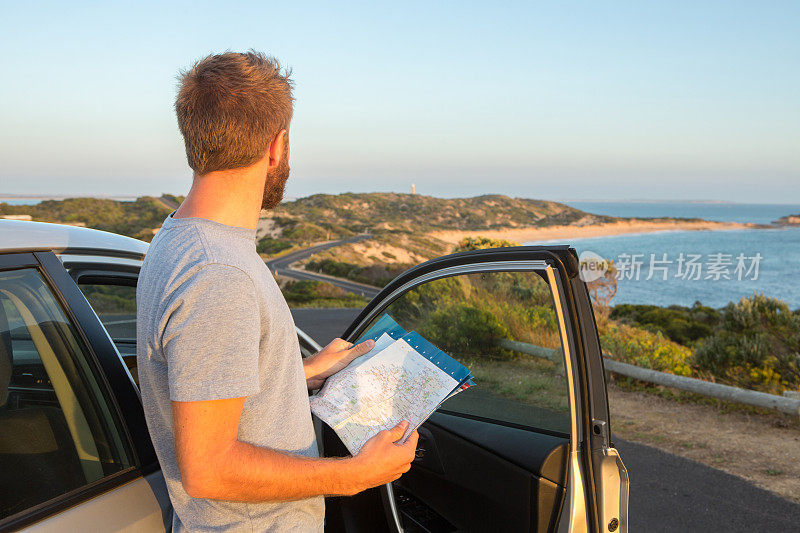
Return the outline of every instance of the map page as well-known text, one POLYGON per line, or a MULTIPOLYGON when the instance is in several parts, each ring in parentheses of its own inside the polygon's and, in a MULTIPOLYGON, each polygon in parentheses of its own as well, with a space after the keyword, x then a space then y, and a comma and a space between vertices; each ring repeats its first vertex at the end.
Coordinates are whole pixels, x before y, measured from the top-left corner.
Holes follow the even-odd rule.
POLYGON ((408 333, 392 319, 388 314, 384 314, 371 328, 353 344, 357 344, 369 339, 376 341, 374 347, 367 353, 357 358, 353 361, 344 369, 338 372, 326 380, 323 386, 316 395, 321 398, 326 397, 329 391, 338 388, 341 382, 351 379, 356 368, 387 347, 396 340, 408 333))
MULTIPOLYGON (((375 324, 355 342, 359 343, 371 338, 376 341, 385 333, 395 340, 407 335, 413 335, 409 339, 419 353, 439 366, 465 385, 459 390, 463 390, 475 384, 468 369, 418 334, 416 333, 408 334, 389 314, 383 314, 375 324)), ((373 349, 367 356, 380 350, 373 349)))
POLYGON ((355 360, 346 368, 328 379, 322 389, 310 399, 312 412, 334 430, 352 454, 356 454, 367 441, 381 430, 390 429, 403 420, 409 421, 409 428, 403 440, 429 417, 442 401, 473 384, 469 370, 414 332, 397 337, 404 331, 386 314, 382 327, 371 331, 377 336, 375 347, 368 353, 355 360))

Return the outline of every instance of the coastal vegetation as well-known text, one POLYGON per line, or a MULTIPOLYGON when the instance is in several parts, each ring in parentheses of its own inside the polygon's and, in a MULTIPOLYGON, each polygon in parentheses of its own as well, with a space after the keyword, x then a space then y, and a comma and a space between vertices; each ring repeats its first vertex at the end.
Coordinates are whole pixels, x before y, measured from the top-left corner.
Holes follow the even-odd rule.
POLYGON ((783 301, 757 294, 729 304, 721 310, 719 322, 711 334, 698 343, 694 356, 694 362, 697 367, 725 381, 743 387, 779 393, 784 390, 798 390, 800 386, 800 311, 792 311, 783 301))
POLYGON ((613 307, 610 312, 610 318, 620 323, 634 326, 655 333, 660 333, 672 341, 687 346, 694 346, 699 340, 711 335, 714 329, 720 323, 720 311, 697 302, 692 307, 677 306, 661 307, 653 305, 620 304, 613 307))
POLYGON ((503 239, 493 239, 480 236, 475 237, 466 237, 457 244, 453 251, 454 253, 491 248, 510 247, 519 246, 520 244, 514 241, 503 239))
POLYGON ((149 241, 168 214, 179 205, 183 198, 170 195, 159 197, 144 196, 132 201, 122 201, 110 199, 86 198, 70 198, 62 200, 46 200, 34 205, 12 205, 0 202, 0 215, 30 215, 34 221, 61 223, 84 226, 149 241))
POLYGON ((414 330, 469 367, 483 389, 497 395, 563 413, 568 411, 568 400, 563 365, 554 361, 519 352, 504 345, 503 341, 517 341, 535 345, 550 351, 560 350, 559 328, 548 283, 534 272, 494 272, 486 274, 468 274, 444 278, 423 284, 406 293, 387 308, 386 312, 407 330, 414 330))
MULTIPOLYGON (((446 199, 395 193, 346 194, 334 195, 319 194, 287 202, 265 216, 264 230, 260 230, 257 251, 267 258, 323 241, 370 233, 371 239, 329 249, 305 260, 303 268, 380 287, 413 265, 448 253, 492 247, 518 245, 512 239, 481 236, 482 231, 492 235, 521 228, 563 226, 577 229, 593 225, 624 223, 626 219, 588 214, 560 203, 492 195, 469 198, 446 199), (454 230, 470 233, 458 239, 442 238, 442 232, 454 230)), ((697 303, 692 307, 613 304, 614 275, 589 288, 597 304, 596 315, 603 349, 617 359, 654 369, 777 393, 800 388, 800 318, 781 301, 756 294, 718 310, 697 303)), ((14 206, 0 202, 0 215, 30 215, 34 220, 82 225, 150 241, 165 217, 180 204, 181 197, 165 195, 128 201, 88 198, 43 201, 37 205, 14 206)), ((531 293, 520 301, 515 294, 505 293, 503 303, 448 305, 431 319, 428 333, 450 344, 466 330, 480 331, 475 343, 488 342, 508 332, 516 338, 539 342, 534 325, 547 318, 531 302, 531 293)), ((336 306, 361 307, 366 301, 325 282, 291 281, 281 285, 291 306, 336 306)), ((777 225, 795 223, 797 216, 778 220, 777 225)), ((112 303, 113 295, 98 295, 112 303)))
POLYGON ((368 302, 365 298, 346 291, 330 283, 310 280, 302 280, 300 281, 286 281, 281 287, 284 296, 290 307, 305 307, 328 308, 338 307, 349 308, 363 307, 368 302))
POLYGON ((306 263, 304 267, 308 270, 343 278, 370 285, 382 287, 412 265, 393 264, 389 262, 383 262, 366 266, 362 266, 329 258, 322 258, 324 259, 313 260, 306 263))
POLYGON ((647 305, 620 304, 611 309, 608 321, 599 321, 604 349, 625 361, 682 375, 691 375, 741 387, 779 394, 786 390, 798 390, 800 386, 800 310, 791 310, 785 302, 758 293, 731 303, 719 310, 696 303, 691 307, 672 306, 665 308, 647 305), (637 344, 646 343, 641 349, 637 344))
POLYGON ((292 224, 304 223, 313 224, 315 231, 330 232, 330 238, 353 235, 359 233, 409 233, 418 234, 438 230, 480 230, 498 228, 559 225, 563 224, 608 222, 619 220, 614 217, 593 215, 557 202, 493 195, 447 199, 421 195, 393 193, 346 193, 336 195, 318 194, 281 204, 271 217, 283 228, 293 228, 292 224))

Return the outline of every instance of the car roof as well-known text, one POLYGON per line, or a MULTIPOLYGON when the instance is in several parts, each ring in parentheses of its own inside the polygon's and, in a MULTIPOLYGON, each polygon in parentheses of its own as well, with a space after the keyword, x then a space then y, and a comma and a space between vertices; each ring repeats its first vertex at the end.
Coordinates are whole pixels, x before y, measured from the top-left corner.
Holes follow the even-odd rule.
POLYGON ((147 251, 149 244, 143 241, 104 231, 73 226, 49 223, 12 220, 0 220, 0 253, 4 252, 50 250, 61 253, 90 254, 129 257, 141 259, 147 251))

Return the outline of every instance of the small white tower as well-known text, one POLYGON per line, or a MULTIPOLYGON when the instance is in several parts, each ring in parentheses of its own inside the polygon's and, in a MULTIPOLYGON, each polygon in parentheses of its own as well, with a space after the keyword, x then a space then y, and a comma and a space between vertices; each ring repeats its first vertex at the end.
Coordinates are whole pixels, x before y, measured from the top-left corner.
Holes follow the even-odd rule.
POLYGON ((411 194, 414 195, 415 193, 415 185, 413 182, 411 185, 411 194))

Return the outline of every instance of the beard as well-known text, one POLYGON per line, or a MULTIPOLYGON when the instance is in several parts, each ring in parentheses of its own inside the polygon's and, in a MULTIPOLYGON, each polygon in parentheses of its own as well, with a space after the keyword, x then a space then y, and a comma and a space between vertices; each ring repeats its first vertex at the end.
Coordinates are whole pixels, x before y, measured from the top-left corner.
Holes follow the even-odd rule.
POLYGON ((264 188, 262 202, 261 210, 269 210, 273 209, 279 205, 283 198, 286 183, 289 177, 290 169, 288 162, 288 149, 285 149, 279 165, 273 170, 268 171, 264 188))

